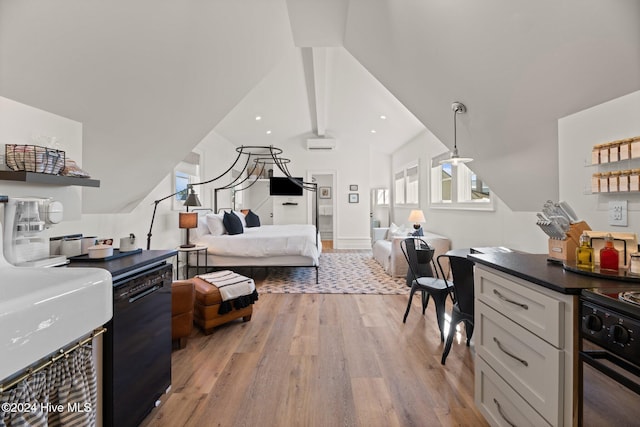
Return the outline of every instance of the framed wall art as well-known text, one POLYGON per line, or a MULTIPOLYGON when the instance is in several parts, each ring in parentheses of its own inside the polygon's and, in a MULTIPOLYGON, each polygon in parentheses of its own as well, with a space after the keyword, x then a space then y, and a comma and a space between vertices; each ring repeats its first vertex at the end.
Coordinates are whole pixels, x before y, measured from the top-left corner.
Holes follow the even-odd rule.
POLYGON ((331 197, 331 187, 319 187, 319 198, 324 199, 330 199, 331 197))

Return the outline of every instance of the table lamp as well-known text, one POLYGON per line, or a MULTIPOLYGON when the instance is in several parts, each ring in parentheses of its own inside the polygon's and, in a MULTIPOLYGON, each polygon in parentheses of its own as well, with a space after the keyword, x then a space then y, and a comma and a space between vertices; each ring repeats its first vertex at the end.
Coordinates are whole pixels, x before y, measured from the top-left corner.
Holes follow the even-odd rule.
POLYGON ((198 216, 197 212, 179 212, 179 228, 186 229, 186 243, 180 246, 182 248, 192 248, 196 245, 189 243, 189 230, 197 227, 198 216))
POLYGON ((415 223, 413 226, 415 230, 413 234, 415 236, 423 236, 423 231, 421 227, 420 223, 425 223, 426 221, 424 214, 422 210, 412 210, 407 221, 415 223))

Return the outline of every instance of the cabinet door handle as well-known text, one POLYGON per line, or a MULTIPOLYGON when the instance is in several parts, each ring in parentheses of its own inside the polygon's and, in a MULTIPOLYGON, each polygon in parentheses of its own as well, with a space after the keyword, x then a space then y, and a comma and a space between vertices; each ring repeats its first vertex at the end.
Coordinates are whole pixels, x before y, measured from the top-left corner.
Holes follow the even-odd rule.
POLYGON ((519 306, 524 309, 528 311, 528 305, 514 301, 508 298, 501 294, 498 290, 494 289, 493 288, 493 293, 499 297, 502 300, 509 303, 519 306))
POLYGON ((525 360, 519 357, 508 351, 504 348, 503 347, 499 340, 495 337, 493 337, 493 340, 501 351, 522 364, 526 367, 528 367, 528 362, 525 360))
POLYGON ((499 413, 503 420, 512 427, 518 427, 510 420, 509 420, 503 412, 500 404, 495 397, 493 400, 497 407, 499 413))

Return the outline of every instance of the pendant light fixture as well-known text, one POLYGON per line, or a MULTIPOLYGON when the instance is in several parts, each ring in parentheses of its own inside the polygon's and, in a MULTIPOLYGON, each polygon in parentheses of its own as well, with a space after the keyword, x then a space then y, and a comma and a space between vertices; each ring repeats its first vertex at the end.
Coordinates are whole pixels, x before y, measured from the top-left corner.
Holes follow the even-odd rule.
POLYGON ((454 165, 471 162, 474 159, 467 157, 460 157, 458 152, 457 145, 457 128, 456 124, 457 118, 457 114, 465 113, 466 109, 465 105, 459 102, 455 102, 452 104, 454 131, 454 148, 450 158, 442 160, 438 163, 442 164, 449 163, 454 165))

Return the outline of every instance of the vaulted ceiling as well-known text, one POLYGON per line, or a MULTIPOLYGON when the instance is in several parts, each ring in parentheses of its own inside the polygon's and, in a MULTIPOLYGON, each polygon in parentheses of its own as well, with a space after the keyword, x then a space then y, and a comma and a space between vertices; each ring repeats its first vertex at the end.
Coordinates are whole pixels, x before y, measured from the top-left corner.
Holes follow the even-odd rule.
POLYGON ((369 138, 376 149, 389 153, 426 127, 451 148, 451 103, 458 100, 468 106, 468 113, 459 117, 458 145, 476 159, 472 167, 513 210, 536 210, 545 199, 558 197, 557 119, 640 88, 640 3, 635 0, 576 0, 556 1, 498 0, 482 2, 466 0, 229 0, 194 1, 118 0, 107 2, 79 0, 0 0, 0 95, 82 122, 84 131, 83 167, 102 180, 101 194, 85 192, 86 212, 120 212, 130 210, 212 129, 233 143, 275 143, 305 139, 318 133, 346 141, 369 138), (371 129, 377 129, 381 139, 371 139, 371 129))

